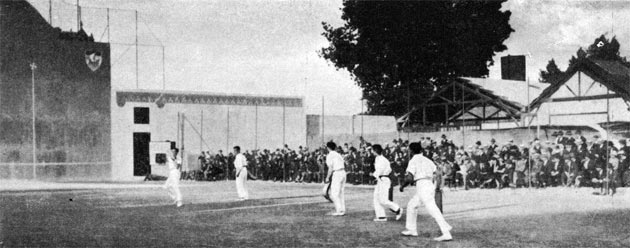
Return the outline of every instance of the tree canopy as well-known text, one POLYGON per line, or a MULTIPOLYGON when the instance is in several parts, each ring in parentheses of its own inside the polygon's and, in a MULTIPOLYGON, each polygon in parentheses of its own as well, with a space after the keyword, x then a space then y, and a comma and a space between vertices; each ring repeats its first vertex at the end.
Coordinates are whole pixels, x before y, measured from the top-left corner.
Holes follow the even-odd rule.
MULTIPOLYGON (((588 46, 586 51, 581 47, 577 50, 576 55, 571 57, 568 68, 572 66, 581 59, 588 58, 614 61, 618 61, 627 67, 630 67, 630 64, 625 57, 621 57, 619 52, 620 44, 614 36, 609 41, 603 34, 600 37, 596 38, 592 44, 588 46)), ((553 59, 551 59, 546 67, 546 70, 541 70, 539 81, 543 83, 554 83, 564 76, 565 71, 560 70, 553 59)))
POLYGON ((350 0, 344 1, 341 18, 346 23, 337 28, 323 22, 324 35, 329 42, 328 46, 321 49, 320 56, 330 62, 338 69, 347 70, 362 89, 364 98, 367 102, 369 113, 400 116, 406 112, 409 106, 420 103, 431 95, 434 89, 446 83, 449 78, 465 76, 482 77, 489 75, 488 67, 494 63, 492 58, 496 53, 508 49, 503 43, 514 30, 509 26, 510 11, 500 11, 503 1, 371 1, 350 0))

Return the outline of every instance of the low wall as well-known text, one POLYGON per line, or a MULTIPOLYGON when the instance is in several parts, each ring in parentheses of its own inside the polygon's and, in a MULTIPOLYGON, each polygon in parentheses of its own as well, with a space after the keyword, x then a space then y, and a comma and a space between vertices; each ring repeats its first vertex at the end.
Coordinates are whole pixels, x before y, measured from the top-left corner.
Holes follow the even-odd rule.
MULTIPOLYGON (((434 140, 439 140, 442 134, 446 135, 448 140, 453 140, 454 144, 458 146, 467 146, 472 145, 477 141, 481 141, 482 144, 489 144, 490 139, 494 138, 498 144, 503 144, 512 139, 516 145, 525 144, 529 141, 537 137, 542 141, 554 141, 553 133, 559 131, 572 131, 574 135, 577 130, 581 131, 582 135, 590 141, 596 134, 604 137, 600 133, 593 129, 588 127, 579 127, 573 126, 571 127, 542 127, 538 130, 532 127, 531 129, 524 128, 485 130, 473 130, 436 132, 425 132, 421 133, 417 132, 408 133, 400 132, 395 132, 372 134, 364 134, 364 139, 369 143, 391 144, 393 140, 400 138, 404 140, 418 141, 422 137, 429 137, 434 140)), ((323 140, 320 135, 308 136, 307 142, 309 147, 317 147, 323 145, 322 141, 328 141, 332 140, 339 144, 347 143, 356 147, 358 146, 360 135, 344 134, 339 134, 335 135, 326 135, 323 140)), ((611 134, 610 139, 615 142, 624 138, 621 134, 611 134)))

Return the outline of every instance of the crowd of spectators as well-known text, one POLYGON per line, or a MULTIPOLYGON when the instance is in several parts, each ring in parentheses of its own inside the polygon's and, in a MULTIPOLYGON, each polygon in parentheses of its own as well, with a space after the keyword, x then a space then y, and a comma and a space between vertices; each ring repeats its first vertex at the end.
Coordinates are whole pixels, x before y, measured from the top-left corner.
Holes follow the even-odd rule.
MULTIPOLYGON (((615 187, 624 186, 630 179, 629 164, 627 156, 630 151, 625 140, 619 140, 617 147, 613 142, 607 142, 596 135, 588 140, 578 132, 574 135, 570 132, 555 132, 553 141, 540 142, 537 138, 526 144, 517 145, 511 140, 499 145, 493 138, 486 145, 479 141, 467 147, 457 146, 443 134, 438 141, 425 136, 418 141, 423 145, 424 155, 435 162, 444 180, 444 186, 452 189, 522 187, 534 187, 538 188, 562 186, 573 187, 589 186, 602 189, 609 187, 614 195, 615 187)), ((325 156, 327 152, 324 147, 313 149, 302 147, 293 150, 286 145, 282 149, 245 151, 244 155, 248 158, 250 177, 262 180, 303 183, 322 183, 326 174, 325 156)), ((374 178, 369 175, 373 170, 374 155, 371 151, 371 144, 361 137, 357 148, 348 144, 338 145, 338 152, 345 158, 347 182, 353 184, 375 184, 374 178)), ((224 154, 222 150, 215 154, 205 151, 198 157, 199 171, 190 171, 183 173, 183 179, 204 180, 221 180, 234 179, 233 153, 224 154)), ((384 148, 384 156, 390 160, 394 177, 402 178, 409 159, 408 140, 397 139, 388 144, 381 144, 384 148)))

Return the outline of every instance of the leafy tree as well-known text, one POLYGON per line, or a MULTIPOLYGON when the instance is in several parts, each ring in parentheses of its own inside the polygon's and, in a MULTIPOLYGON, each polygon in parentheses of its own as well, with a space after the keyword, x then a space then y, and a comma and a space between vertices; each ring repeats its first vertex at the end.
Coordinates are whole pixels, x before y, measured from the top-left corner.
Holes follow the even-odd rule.
MULTIPOLYGON (((630 67, 630 64, 625 57, 621 57, 619 52, 620 44, 614 36, 610 41, 603 34, 600 37, 596 38, 592 44, 588 47, 586 51, 580 47, 576 53, 576 56, 572 56, 569 62, 569 68, 579 61, 586 58, 603 60, 616 61, 620 62, 627 67, 630 67)), ((552 83, 557 81, 564 75, 564 71, 560 70, 553 59, 548 62, 546 67, 546 71, 541 70, 539 81, 543 83, 552 83)))
POLYGON ((541 70, 540 73, 540 77, 539 81, 543 83, 550 83, 554 82, 558 80, 564 75, 564 71, 560 70, 553 59, 551 59, 546 67, 546 71, 541 70))
POLYGON ((488 67, 494 63, 492 58, 496 53, 508 49, 503 43, 514 30, 509 26, 510 11, 500 11, 503 1, 371 1, 349 0, 344 2, 342 18, 344 25, 337 28, 323 22, 324 35, 330 43, 320 51, 320 56, 332 63, 338 69, 344 69, 351 73, 358 86, 362 88, 364 97, 367 101, 369 113, 401 116, 409 107, 421 102, 430 96, 434 88, 446 83, 449 78, 464 76, 481 77, 488 75, 488 67))

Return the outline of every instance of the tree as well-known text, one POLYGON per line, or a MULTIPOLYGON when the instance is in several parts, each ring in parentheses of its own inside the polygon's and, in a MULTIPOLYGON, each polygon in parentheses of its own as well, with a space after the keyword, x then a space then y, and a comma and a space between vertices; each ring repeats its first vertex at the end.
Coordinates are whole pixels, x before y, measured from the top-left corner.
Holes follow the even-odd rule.
POLYGON ((332 63, 338 69, 345 69, 352 75, 357 85, 361 87, 368 106, 368 113, 400 116, 406 112, 410 106, 421 102, 431 95, 434 88, 446 83, 448 79, 462 76, 479 77, 488 76, 488 67, 495 62, 491 59, 496 53, 508 49, 503 43, 514 30, 509 25, 510 11, 500 11, 503 1, 372 1, 350 0, 344 2, 342 19, 346 23, 340 27, 335 27, 323 22, 324 35, 330 43, 320 51, 320 56, 332 63))
MULTIPOLYGON (((592 44, 588 47, 586 51, 580 47, 576 53, 576 56, 572 56, 569 62, 569 68, 581 60, 586 58, 603 60, 616 61, 620 62, 627 67, 630 67, 630 64, 625 57, 621 57, 619 52, 620 44, 614 36, 610 41, 603 34, 600 37, 596 38, 592 44)), ((554 83, 564 76, 564 72, 558 68, 553 59, 551 59, 548 64, 545 71, 541 70, 539 81, 543 83, 554 83)))
MULTIPOLYGON (((540 73, 540 77, 539 81, 542 83, 551 83, 555 82, 561 78, 564 74, 564 72, 563 71, 559 69, 554 60, 555 59, 551 59, 546 67, 546 71, 541 70, 540 73)), ((572 58, 575 59, 575 57, 572 58)))

